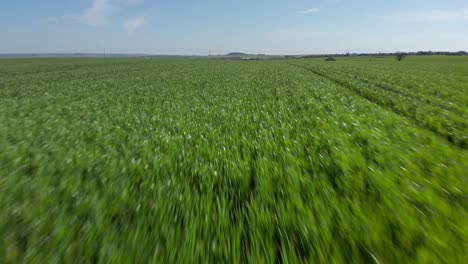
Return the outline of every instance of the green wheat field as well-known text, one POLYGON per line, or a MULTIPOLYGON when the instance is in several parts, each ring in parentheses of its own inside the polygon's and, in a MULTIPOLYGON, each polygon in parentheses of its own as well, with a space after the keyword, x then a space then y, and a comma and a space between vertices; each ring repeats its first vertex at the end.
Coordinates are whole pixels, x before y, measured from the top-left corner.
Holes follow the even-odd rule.
POLYGON ((0 263, 354 263, 464 263, 468 258, 468 202, 466 193, 468 166, 468 57, 410 57, 400 63, 392 58, 339 58, 334 63, 320 59, 253 61, 230 61, 197 59, 0 59, 0 263))

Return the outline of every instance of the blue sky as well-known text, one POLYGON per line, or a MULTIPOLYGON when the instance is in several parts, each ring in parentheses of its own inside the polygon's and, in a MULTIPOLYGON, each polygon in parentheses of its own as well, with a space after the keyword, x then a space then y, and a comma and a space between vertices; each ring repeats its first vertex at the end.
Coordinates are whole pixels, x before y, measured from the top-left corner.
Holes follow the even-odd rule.
POLYGON ((105 48, 108 52, 121 53, 186 54, 208 54, 210 48, 213 54, 221 54, 233 51, 256 53, 281 54, 353 52, 380 52, 430 50, 468 50, 468 0, 281 0, 170 0, 1 0, 0 5, 0 53, 59 52, 102 52, 105 48))

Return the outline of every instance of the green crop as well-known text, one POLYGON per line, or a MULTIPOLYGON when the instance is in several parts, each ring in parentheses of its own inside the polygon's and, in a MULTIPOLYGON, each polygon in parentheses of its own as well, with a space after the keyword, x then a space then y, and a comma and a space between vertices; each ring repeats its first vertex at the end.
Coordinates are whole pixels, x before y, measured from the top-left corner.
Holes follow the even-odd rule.
POLYGON ((466 192, 468 164, 467 145, 468 57, 410 57, 400 63, 390 59, 338 59, 335 63, 321 60, 251 61, 108 59, 38 59, 0 60, 0 263, 175 263, 272 263, 277 262, 344 263, 464 263, 467 258, 468 237, 466 192))

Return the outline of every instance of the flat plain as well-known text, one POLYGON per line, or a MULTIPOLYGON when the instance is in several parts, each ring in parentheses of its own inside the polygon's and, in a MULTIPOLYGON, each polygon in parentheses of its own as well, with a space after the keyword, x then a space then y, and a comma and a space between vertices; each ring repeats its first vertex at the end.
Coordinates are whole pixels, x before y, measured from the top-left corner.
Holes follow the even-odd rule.
POLYGON ((401 62, 388 58, 338 58, 336 62, 326 62, 322 59, 262 61, 225 61, 193 59, 0 59, 0 262, 5 263, 108 263, 236 263, 240 262, 381 263, 464 263, 468 257, 468 206, 466 196, 468 161, 468 57, 409 57, 401 62))

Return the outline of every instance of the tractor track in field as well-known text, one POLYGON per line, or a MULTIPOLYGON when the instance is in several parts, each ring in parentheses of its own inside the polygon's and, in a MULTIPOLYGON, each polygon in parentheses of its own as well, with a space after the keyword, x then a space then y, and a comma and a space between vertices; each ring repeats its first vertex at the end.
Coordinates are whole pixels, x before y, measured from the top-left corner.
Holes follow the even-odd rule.
MULTIPOLYGON (((372 80, 365 79, 353 73, 352 74, 353 78, 363 84, 369 84, 386 91, 392 93, 396 94, 416 100, 420 102, 434 107, 438 107, 443 110, 449 111, 453 114, 465 115, 466 113, 459 109, 455 108, 448 104, 444 104, 440 102, 434 101, 433 99, 425 97, 421 95, 418 95, 402 91, 393 87, 389 85, 380 83, 372 80)), ((307 66, 306 64, 301 66, 307 66)))
POLYGON ((408 115, 404 113, 400 110, 387 104, 380 102, 344 81, 334 78, 323 73, 310 68, 303 65, 296 64, 289 62, 285 62, 289 65, 303 69, 308 71, 314 74, 330 81, 348 90, 372 104, 376 105, 388 111, 390 111, 403 118, 406 120, 411 121, 410 123, 416 126, 426 130, 432 133, 442 139, 448 143, 452 146, 465 150, 468 148, 462 144, 457 144, 454 140, 450 135, 446 135, 442 133, 436 129, 430 126, 421 124, 421 121, 412 116, 408 115))

